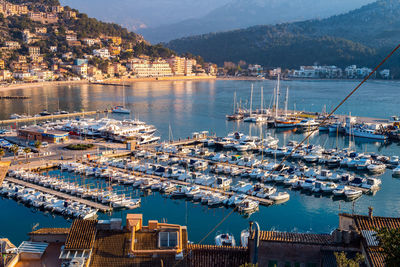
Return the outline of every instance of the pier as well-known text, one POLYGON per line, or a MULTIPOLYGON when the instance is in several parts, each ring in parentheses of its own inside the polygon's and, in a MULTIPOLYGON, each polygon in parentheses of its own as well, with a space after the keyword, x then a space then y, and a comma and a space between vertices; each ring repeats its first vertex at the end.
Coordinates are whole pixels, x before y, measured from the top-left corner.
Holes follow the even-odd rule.
POLYGON ((19 123, 24 122, 29 122, 43 120, 50 120, 67 118, 72 117, 80 117, 93 115, 100 114, 105 114, 110 113, 113 111, 111 110, 105 109, 107 110, 87 111, 77 112, 64 114, 50 115, 46 116, 30 117, 16 119, 2 120, 0 121, 0 125, 6 125, 19 123))
POLYGON ((70 200, 73 201, 78 202, 87 206, 97 209, 103 213, 112 211, 112 207, 107 206, 96 202, 91 201, 67 194, 57 191, 44 187, 13 178, 9 177, 6 177, 5 181, 6 180, 15 184, 34 189, 38 191, 56 196, 62 199, 70 200))

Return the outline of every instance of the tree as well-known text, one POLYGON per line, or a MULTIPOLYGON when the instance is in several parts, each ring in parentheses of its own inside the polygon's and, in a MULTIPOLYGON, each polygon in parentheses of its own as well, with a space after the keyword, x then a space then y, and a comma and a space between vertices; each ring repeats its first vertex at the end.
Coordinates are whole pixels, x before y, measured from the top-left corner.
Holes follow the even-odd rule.
POLYGON ((34 144, 34 146, 39 152, 42 145, 42 142, 38 140, 38 142, 37 140, 34 144))
POLYGON ((391 267, 393 267, 400 266, 400 229, 396 228, 390 229, 386 228, 382 228, 380 229, 375 231, 377 232, 376 236, 380 242, 380 246, 383 250, 385 255, 385 260, 386 266, 391 267))
POLYGON ((25 154, 26 158, 26 163, 28 160, 28 155, 31 151, 32 150, 28 147, 25 147, 23 150, 25 154))
POLYGON ((14 155, 14 162, 16 159, 16 155, 19 149, 18 145, 15 144, 11 146, 10 150, 14 155))
POLYGON ((0 148, 0 161, 1 159, 5 154, 5 152, 3 148, 0 148))
POLYGON ((340 267, 359 267, 362 262, 363 262, 364 258, 361 254, 357 253, 356 257, 353 259, 348 259, 345 252, 341 251, 343 252, 335 252, 334 254, 336 258, 337 266, 340 267))

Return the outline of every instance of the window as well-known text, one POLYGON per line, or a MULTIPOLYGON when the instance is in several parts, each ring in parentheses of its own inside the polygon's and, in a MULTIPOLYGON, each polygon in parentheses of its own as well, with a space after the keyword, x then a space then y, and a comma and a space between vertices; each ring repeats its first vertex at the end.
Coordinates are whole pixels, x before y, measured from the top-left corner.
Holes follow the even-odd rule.
POLYGON ((278 266, 277 261, 274 261, 270 260, 268 264, 268 267, 277 267, 278 266))
POLYGON ((178 233, 176 232, 160 232, 159 235, 159 247, 162 248, 172 248, 177 247, 178 243, 178 233))

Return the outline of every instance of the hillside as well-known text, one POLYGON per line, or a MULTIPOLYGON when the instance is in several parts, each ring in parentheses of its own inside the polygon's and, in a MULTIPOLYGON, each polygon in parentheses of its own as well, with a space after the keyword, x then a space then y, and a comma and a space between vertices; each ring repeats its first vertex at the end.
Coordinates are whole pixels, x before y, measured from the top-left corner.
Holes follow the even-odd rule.
POLYGON ((343 13, 353 9, 358 8, 375 0, 354 0, 350 1, 344 0, 337 0, 333 1, 323 0, 319 1, 309 0, 231 0, 229 3, 212 11, 205 16, 188 19, 171 24, 145 29, 141 29, 140 32, 145 38, 152 42, 167 41, 178 38, 205 33, 223 31, 242 28, 257 25, 283 23, 320 18, 326 18, 330 16, 343 13))
POLYGON ((201 55, 206 59, 221 64, 225 61, 233 61, 244 60, 249 63, 257 63, 269 66, 296 67, 317 62, 324 64, 335 64, 342 67, 348 64, 361 64, 372 65, 376 63, 377 57, 396 44, 400 38, 400 0, 379 0, 356 10, 340 15, 321 20, 313 20, 275 25, 257 26, 241 30, 219 33, 213 33, 174 40, 168 43, 168 47, 179 52, 189 52, 201 55))

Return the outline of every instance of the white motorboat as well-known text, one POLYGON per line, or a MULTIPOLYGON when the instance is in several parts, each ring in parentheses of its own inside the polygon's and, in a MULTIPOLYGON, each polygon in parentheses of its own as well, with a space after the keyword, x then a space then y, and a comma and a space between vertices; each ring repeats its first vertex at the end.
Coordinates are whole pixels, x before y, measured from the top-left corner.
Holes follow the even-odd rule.
POLYGON ((353 200, 361 196, 362 195, 362 191, 360 190, 352 189, 348 189, 344 191, 344 194, 348 200, 353 200))
POLYGON ((375 163, 368 165, 367 168, 369 172, 374 173, 381 173, 385 171, 386 169, 386 165, 381 163, 375 163))
POLYGON ((337 187, 338 186, 334 183, 330 182, 326 183, 325 183, 321 186, 320 190, 321 192, 326 194, 328 193, 332 193, 337 187))
POLYGON ((343 185, 338 185, 340 186, 336 187, 337 188, 332 191, 332 192, 334 196, 343 196, 345 192, 345 191, 349 189, 347 186, 343 185))
POLYGON ((215 239, 215 244, 218 246, 224 246, 235 247, 236 245, 235 239, 233 235, 232 234, 224 233, 226 234, 221 234, 216 236, 215 239))
POLYGON ((272 201, 280 202, 289 200, 290 196, 289 193, 285 192, 277 192, 279 193, 275 193, 269 196, 269 199, 274 200, 272 201))
POLYGON ((381 180, 380 179, 372 178, 367 178, 366 182, 361 184, 361 187, 364 188, 372 190, 377 190, 381 184, 381 180))
POLYGON ((242 213, 249 213, 253 212, 257 210, 259 206, 259 203, 256 201, 251 200, 247 199, 243 201, 238 205, 238 211, 242 213))

